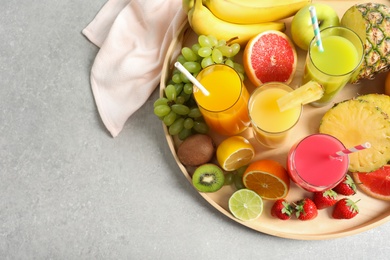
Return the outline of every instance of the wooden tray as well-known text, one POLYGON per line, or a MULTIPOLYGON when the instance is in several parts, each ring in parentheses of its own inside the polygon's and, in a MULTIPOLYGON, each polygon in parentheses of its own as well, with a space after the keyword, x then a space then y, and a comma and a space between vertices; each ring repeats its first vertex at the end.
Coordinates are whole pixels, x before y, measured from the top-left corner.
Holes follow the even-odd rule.
MULTIPOLYGON (((355 218, 348 220, 336 220, 331 217, 331 208, 320 210, 317 218, 310 221, 301 221, 293 218, 287 221, 282 221, 271 216, 269 211, 274 201, 264 201, 264 212, 257 221, 243 222, 235 218, 228 209, 228 199, 235 190, 233 186, 225 186, 220 190, 214 193, 199 193, 203 198, 224 215, 245 226, 263 233, 284 238, 304 240, 315 240, 330 239, 348 236, 374 228, 390 220, 390 202, 383 201, 372 198, 360 191, 351 198, 355 200, 361 199, 359 203, 360 212, 355 218)), ((296 141, 312 133, 317 133, 320 120, 324 114, 331 106, 316 108, 306 105, 301 119, 297 126, 292 130, 289 141, 285 146, 275 149, 267 149, 258 144, 252 134, 252 128, 241 134, 248 139, 255 148, 256 155, 253 161, 266 158, 275 160, 285 165, 288 150, 296 141)), ((189 46, 196 41, 196 36, 186 21, 177 33, 168 50, 164 63, 160 85, 160 94, 162 97, 166 82, 170 75, 178 52, 182 46, 189 46)), ((384 75, 383 73, 371 81, 364 81, 357 85, 347 85, 337 97, 335 102, 351 98, 358 94, 373 93, 382 93, 384 89, 384 75)), ((180 169, 186 178, 191 182, 190 173, 195 169, 187 168, 181 164, 176 155, 176 150, 180 141, 172 139, 163 123, 165 135, 170 149, 180 169)), ((352 4, 369 1, 350 1, 313 1, 314 3, 322 2, 334 7, 340 18, 352 4)), ((306 53, 297 47, 298 65, 294 80, 290 85, 294 88, 300 85, 306 53)), ((304 191, 291 182, 291 187, 286 200, 295 201, 311 194, 304 191)), ((217 145, 226 137, 219 136, 214 133, 210 133, 217 145)), ((286 34, 290 36, 290 30, 291 17, 286 20, 287 29, 286 34)), ((255 88, 246 79, 245 83, 250 93, 255 88)), ((390 1, 378 0, 378 3, 390 4, 390 1)))

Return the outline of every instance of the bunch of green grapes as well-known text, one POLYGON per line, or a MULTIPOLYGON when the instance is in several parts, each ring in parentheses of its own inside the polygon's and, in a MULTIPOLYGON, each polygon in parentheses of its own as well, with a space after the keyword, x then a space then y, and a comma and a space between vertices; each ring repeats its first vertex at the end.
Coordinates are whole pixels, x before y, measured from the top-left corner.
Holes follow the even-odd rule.
MULTIPOLYGON (((168 131, 171 136, 177 135, 182 141, 194 133, 199 133, 203 134, 207 133, 209 129, 203 118, 201 113, 193 97, 193 85, 185 75, 175 68, 170 79, 167 83, 163 97, 158 98, 154 103, 154 114, 158 116, 168 128, 168 131)), ((177 59, 194 77, 204 68, 213 64, 224 64, 233 68, 237 71, 241 78, 244 79, 244 69, 242 65, 233 60, 240 50, 240 45, 236 43, 230 44, 224 40, 219 40, 212 36, 199 35, 197 43, 193 44, 191 48, 187 47, 183 47, 180 54, 177 59)))

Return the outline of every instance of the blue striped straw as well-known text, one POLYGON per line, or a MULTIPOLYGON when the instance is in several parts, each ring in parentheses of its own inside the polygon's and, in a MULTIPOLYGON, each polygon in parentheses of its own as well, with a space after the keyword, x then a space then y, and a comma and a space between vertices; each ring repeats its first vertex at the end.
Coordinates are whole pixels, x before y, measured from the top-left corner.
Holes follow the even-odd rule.
POLYGON ((320 52, 322 52, 324 51, 321 39, 319 27, 318 21, 316 13, 316 10, 314 6, 310 6, 309 9, 311 17, 311 20, 314 31, 314 35, 316 39, 316 42, 320 52))

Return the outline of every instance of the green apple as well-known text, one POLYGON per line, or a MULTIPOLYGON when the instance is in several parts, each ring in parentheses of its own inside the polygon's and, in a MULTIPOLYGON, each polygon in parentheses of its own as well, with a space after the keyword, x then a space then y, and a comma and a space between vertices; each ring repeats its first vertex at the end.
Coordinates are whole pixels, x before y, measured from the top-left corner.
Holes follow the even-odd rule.
POLYGON ((320 30, 333 26, 337 26, 341 23, 338 15, 336 11, 330 6, 325 4, 317 3, 313 4, 307 5, 299 10, 295 15, 292 20, 291 25, 291 33, 293 42, 300 48, 304 50, 308 50, 310 43, 314 36, 314 32, 312 24, 311 19, 309 8, 311 6, 315 7, 320 30))

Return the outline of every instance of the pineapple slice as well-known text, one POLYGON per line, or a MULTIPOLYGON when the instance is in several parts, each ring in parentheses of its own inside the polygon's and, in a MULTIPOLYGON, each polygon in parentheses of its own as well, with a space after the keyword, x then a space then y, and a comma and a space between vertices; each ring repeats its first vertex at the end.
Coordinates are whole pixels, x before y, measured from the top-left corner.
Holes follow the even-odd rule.
POLYGON ((281 112, 292 108, 298 106, 304 105, 315 101, 321 99, 324 93, 324 90, 320 84, 314 81, 310 81, 305 84, 288 93, 277 100, 277 103, 281 112))
POLYGON ((383 4, 371 3, 362 3, 350 7, 344 14, 341 20, 341 25, 350 28, 358 34, 364 45, 365 55, 361 66, 352 77, 350 81, 352 83, 356 83, 362 79, 372 79, 379 73, 390 69, 390 7, 383 4))
POLYGON ((375 170, 386 164, 390 159, 390 121, 388 115, 373 103, 360 99, 351 99, 336 104, 325 113, 320 123, 319 132, 332 135, 337 138, 348 148, 370 141, 371 148, 356 152, 349 155, 349 172, 370 172, 375 170))
POLYGON ((369 94, 358 96, 357 98, 359 99, 366 100, 366 101, 374 103, 374 105, 378 107, 385 113, 390 116, 390 96, 384 94, 372 93, 373 94, 369 94))

